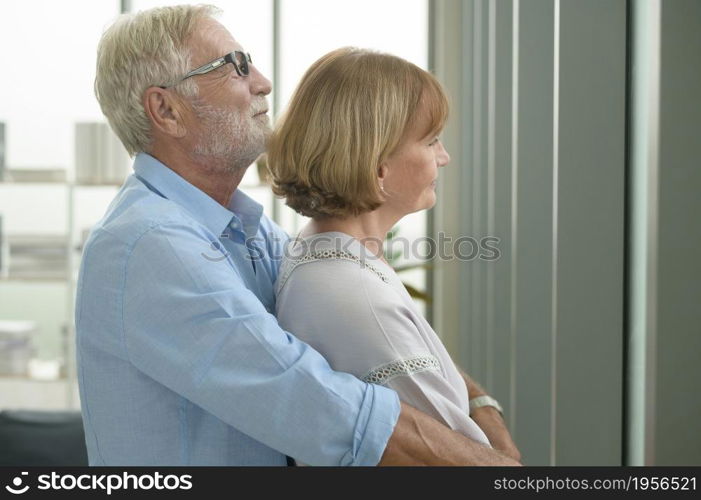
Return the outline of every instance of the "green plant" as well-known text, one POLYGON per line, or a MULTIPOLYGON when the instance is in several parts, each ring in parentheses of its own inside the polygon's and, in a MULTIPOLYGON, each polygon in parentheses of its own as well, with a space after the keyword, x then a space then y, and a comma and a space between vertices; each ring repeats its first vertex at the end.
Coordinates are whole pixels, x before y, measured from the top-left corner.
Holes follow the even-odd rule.
MULTIPOLYGON (((395 250, 386 253, 385 258, 390 266, 394 269, 397 274, 417 269, 421 269, 428 270, 432 269, 432 265, 428 262, 400 265, 398 263, 401 257, 401 251, 395 250)), ((432 298, 426 291, 420 290, 402 280, 402 283, 411 297, 423 301, 428 305, 432 303, 432 298)), ((396 226, 387 233, 385 244, 385 248, 392 248, 391 241, 398 236, 400 230, 399 226, 396 226)))

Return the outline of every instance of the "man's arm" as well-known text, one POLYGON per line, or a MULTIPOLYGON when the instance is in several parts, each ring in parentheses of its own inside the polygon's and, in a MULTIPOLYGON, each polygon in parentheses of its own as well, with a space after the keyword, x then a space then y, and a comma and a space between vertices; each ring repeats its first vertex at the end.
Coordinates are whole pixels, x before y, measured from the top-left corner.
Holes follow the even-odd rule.
POLYGON ((383 456, 383 464, 406 465, 430 464, 435 465, 505 464, 493 450, 480 446, 412 408, 401 409, 396 394, 387 388, 365 384, 348 374, 333 372, 318 353, 281 329, 274 318, 236 276, 227 270, 225 261, 213 262, 202 258, 201 252, 210 248, 209 242, 189 227, 175 223, 153 227, 133 246, 124 277, 124 301, 118 308, 123 326, 123 340, 129 360, 146 375, 196 404, 228 424, 269 446, 306 463, 324 465, 375 465, 383 456))
MULTIPOLYGON (((500 413, 494 407, 488 406, 478 408, 471 412, 470 416, 485 433, 493 447, 499 450, 515 460, 520 461, 521 455, 512 438, 500 413)), ((469 377, 463 370, 459 370, 466 384, 470 400, 488 393, 476 382, 469 377)))
POLYGON ((519 462, 503 454, 499 450, 492 449, 449 429, 436 420, 406 404, 402 403, 400 416, 394 431, 388 443, 379 465, 386 466, 422 465, 435 466, 519 466, 519 462))
POLYGON ((137 370, 241 432, 282 453, 312 465, 376 465, 400 414, 399 398, 387 388, 364 383, 350 375, 333 371, 320 354, 285 331, 225 260, 214 261, 203 258, 202 253, 211 249, 209 237, 201 229, 175 221, 155 226, 141 236, 133 247, 123 275, 123 301, 115 306, 123 332, 115 341, 124 345, 125 355, 137 370))

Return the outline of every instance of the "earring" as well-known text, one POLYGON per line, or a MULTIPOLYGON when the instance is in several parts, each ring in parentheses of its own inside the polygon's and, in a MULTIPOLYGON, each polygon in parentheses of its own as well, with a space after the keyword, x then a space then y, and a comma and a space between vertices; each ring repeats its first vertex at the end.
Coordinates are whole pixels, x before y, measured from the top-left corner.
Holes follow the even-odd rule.
POLYGON ((379 185, 381 193, 386 196, 388 196, 388 193, 385 191, 384 186, 382 182, 381 181, 379 185))

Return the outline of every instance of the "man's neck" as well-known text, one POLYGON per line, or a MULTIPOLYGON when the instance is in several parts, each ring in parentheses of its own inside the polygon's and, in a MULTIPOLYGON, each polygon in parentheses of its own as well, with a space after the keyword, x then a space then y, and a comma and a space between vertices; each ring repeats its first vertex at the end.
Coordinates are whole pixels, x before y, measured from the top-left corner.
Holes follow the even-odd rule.
POLYGON ((149 153, 188 182, 202 191, 223 206, 228 207, 234 192, 239 185, 245 173, 245 168, 233 170, 225 165, 220 160, 194 155, 188 151, 177 148, 154 148, 149 153))

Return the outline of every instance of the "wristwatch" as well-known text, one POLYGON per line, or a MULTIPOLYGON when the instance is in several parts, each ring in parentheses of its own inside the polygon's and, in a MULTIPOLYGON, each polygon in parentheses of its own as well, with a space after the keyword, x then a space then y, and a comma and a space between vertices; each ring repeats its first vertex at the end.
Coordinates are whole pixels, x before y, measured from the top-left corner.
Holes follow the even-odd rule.
POLYGON ((503 410, 501 406, 497 400, 488 395, 482 395, 469 400, 469 405, 470 415, 476 409, 481 407, 488 406, 494 407, 503 417, 503 410))

